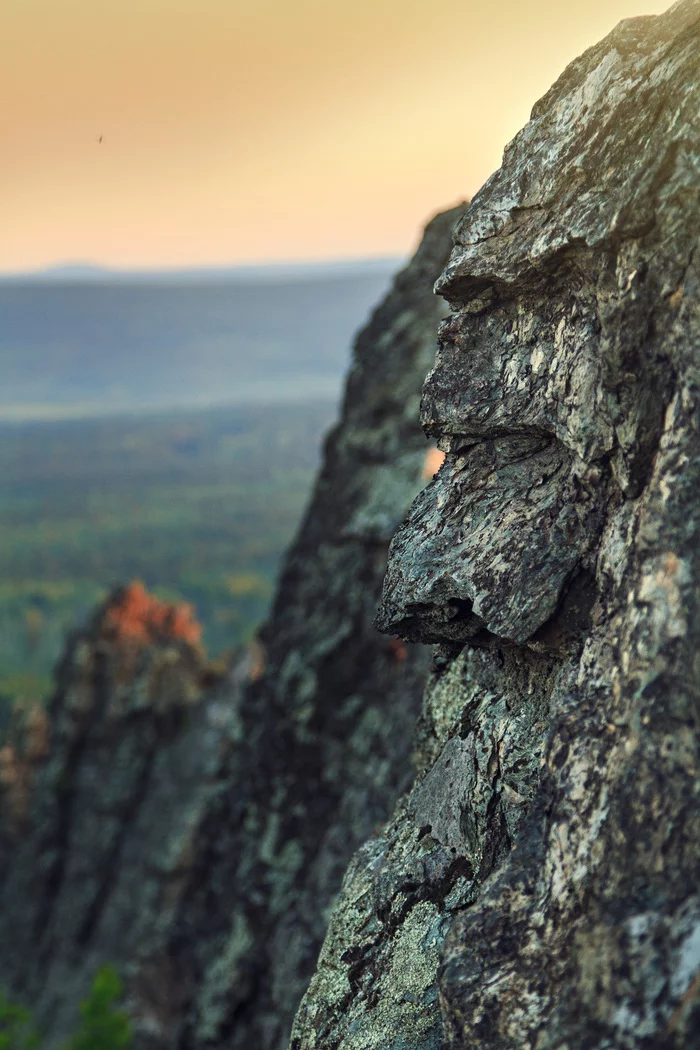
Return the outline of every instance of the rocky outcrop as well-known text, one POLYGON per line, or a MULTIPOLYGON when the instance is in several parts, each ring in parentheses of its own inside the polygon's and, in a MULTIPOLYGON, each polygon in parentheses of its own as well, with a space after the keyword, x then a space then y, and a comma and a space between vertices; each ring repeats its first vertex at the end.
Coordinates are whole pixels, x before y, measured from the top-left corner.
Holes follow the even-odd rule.
POLYGON ((31 1004, 54 1044, 74 1023, 75 1009, 99 964, 110 963, 123 973, 138 1048, 236 1047, 269 1050, 286 1046, 293 1014, 315 964, 330 907, 350 855, 383 822, 411 779, 411 739, 429 662, 429 652, 380 635, 372 625, 386 564, 389 539, 413 499, 436 467, 418 423, 420 388, 434 356, 435 333, 445 305, 432 295, 432 285, 448 259, 458 209, 433 219, 415 256, 357 339, 340 422, 327 440, 323 468, 299 535, 286 560, 273 610, 253 654, 243 654, 224 681, 214 681, 198 647, 196 628, 185 609, 164 609, 137 587, 117 594, 70 646, 49 712, 44 751, 22 746, 19 731, 7 755, 1 845, 4 863, 0 881, 0 940, 15 950, 0 953, 0 982, 16 1000, 31 1004), (12 805, 22 804, 21 820, 10 819, 10 780, 18 763, 24 771, 12 805))
POLYGON ((660 17, 629 20, 567 68, 505 152, 502 167, 479 192, 457 230, 455 247, 437 287, 451 307, 423 395, 422 422, 447 456, 437 476, 416 500, 393 542, 378 623, 386 632, 439 645, 434 672, 425 697, 417 744, 418 777, 386 826, 360 849, 350 864, 313 980, 296 1017, 291 1050, 437 1050, 442 1047, 619 1050, 700 1047, 700 859, 698 533, 700 526, 700 257, 700 1, 682 0, 660 17))
POLYGON ((189 607, 158 602, 138 583, 114 592, 88 625, 72 638, 56 677, 56 690, 47 710, 17 710, 0 755, 0 938, 6 947, 0 954, 0 985, 16 1000, 34 1008, 51 1041, 76 1027, 77 1003, 85 996, 97 968, 106 962, 124 968, 151 935, 163 897, 171 892, 186 858, 188 823, 204 786, 216 769, 217 749, 236 711, 225 704, 199 645, 199 628, 189 607))

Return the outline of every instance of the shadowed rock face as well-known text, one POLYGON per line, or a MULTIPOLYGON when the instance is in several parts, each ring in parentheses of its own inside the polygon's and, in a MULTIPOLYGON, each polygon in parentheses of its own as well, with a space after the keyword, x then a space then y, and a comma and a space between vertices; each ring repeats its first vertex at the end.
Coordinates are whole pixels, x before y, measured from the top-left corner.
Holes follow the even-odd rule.
POLYGON ((326 440, 323 466, 300 532, 286 559, 271 616, 261 635, 266 658, 263 674, 243 691, 239 707, 240 731, 218 772, 217 785, 192 842, 192 862, 164 948, 164 956, 190 994, 175 1034, 166 1030, 163 1037, 177 1047, 286 1048, 294 1013, 313 970, 327 922, 327 914, 352 851, 382 823, 411 779, 411 738, 430 661, 427 649, 410 650, 379 634, 372 623, 386 565, 389 540, 416 493, 425 485, 426 442, 418 422, 420 387, 434 355, 434 338, 445 305, 432 295, 432 285, 447 260, 461 207, 438 216, 428 225, 420 248, 357 338, 340 422, 326 440))
POLYGON ((453 226, 463 209, 453 209, 430 222, 421 245, 357 339, 341 418, 326 442, 324 464, 304 521, 286 560, 273 609, 253 661, 243 659, 229 680, 208 688, 197 630, 185 608, 164 608, 135 586, 120 593, 72 643, 61 668, 47 723, 29 713, 16 728, 17 743, 0 750, 0 944, 0 983, 15 1000, 31 1005, 54 1046, 75 1026, 77 1006, 98 966, 107 962, 123 973, 138 1050, 182 1050, 221 1047, 260 1050, 286 1047, 293 1014, 315 964, 330 905, 352 851, 381 824, 411 780, 411 739, 430 660, 428 650, 383 637, 372 625, 392 535, 415 495, 424 486, 427 443, 418 423, 420 388, 433 359, 436 328, 446 310, 431 288, 450 255, 453 226))
POLYGON ((700 1046, 700 781, 697 774, 700 691, 698 596, 700 457, 698 383, 700 368, 700 1, 684 0, 662 16, 628 21, 571 65, 533 111, 531 121, 506 149, 502 167, 482 188, 457 229, 455 248, 437 287, 451 308, 423 394, 423 423, 447 455, 435 480, 418 496, 392 543, 378 625, 407 638, 439 643, 435 671, 426 694, 417 748, 419 777, 383 830, 351 862, 314 978, 294 1024, 292 1050, 418 1050, 458 1047, 612 1050, 700 1046))

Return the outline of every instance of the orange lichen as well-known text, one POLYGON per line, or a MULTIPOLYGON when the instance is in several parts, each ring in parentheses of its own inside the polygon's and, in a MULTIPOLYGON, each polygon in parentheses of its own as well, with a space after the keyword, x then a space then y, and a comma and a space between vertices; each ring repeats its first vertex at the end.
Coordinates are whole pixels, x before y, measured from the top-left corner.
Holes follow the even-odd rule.
POLYGON ((401 662, 405 661, 408 655, 408 651, 406 646, 400 637, 393 637, 388 644, 389 649, 393 659, 397 662, 401 662))
POLYGON ((148 593, 143 583, 137 579, 125 587, 116 595, 105 611, 103 622, 103 631, 106 636, 117 641, 141 645, 168 640, 185 642, 193 645, 199 643, 202 631, 201 625, 196 620, 192 606, 186 603, 167 603, 148 593))
POLYGON ((423 467, 422 475, 425 480, 429 480, 437 473, 445 459, 445 453, 435 447, 432 447, 427 450, 423 467))
POLYGON ((9 816, 11 825, 17 830, 27 818, 35 768, 39 762, 48 756, 50 744, 48 718, 40 704, 18 701, 13 710, 5 744, 0 749, 0 796, 4 796, 4 807, 9 816))
POLYGON ((253 638, 248 644, 248 649, 249 661, 248 680, 253 683, 258 681, 264 674, 266 663, 266 655, 265 648, 258 638, 253 638))

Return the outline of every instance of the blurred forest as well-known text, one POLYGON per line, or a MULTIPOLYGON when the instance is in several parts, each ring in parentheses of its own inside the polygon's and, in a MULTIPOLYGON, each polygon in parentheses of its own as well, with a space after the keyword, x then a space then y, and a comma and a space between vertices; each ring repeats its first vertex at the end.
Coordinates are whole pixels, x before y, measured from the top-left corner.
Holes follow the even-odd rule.
POLYGON ((336 413, 335 399, 62 421, 0 424, 0 521, 0 697, 42 698, 50 691, 52 669, 64 645, 66 634, 82 622, 112 586, 138 577, 161 598, 192 602, 204 628, 204 641, 212 657, 219 657, 249 637, 265 613, 282 553, 291 540, 309 494, 320 453, 321 439, 336 413))

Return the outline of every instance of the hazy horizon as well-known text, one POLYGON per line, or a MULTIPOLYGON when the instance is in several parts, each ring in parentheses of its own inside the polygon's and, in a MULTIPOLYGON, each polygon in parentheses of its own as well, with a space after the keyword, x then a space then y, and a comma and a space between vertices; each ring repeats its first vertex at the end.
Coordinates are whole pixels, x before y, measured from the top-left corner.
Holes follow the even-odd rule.
POLYGON ((334 275, 343 272, 362 270, 393 272, 407 261, 408 256, 377 254, 368 254, 315 259, 301 258, 294 260, 275 259, 251 261, 207 262, 188 264, 129 266, 111 265, 100 260, 67 258, 28 269, 0 269, 0 280, 7 279, 17 280, 49 277, 58 279, 64 277, 81 279, 104 275, 112 277, 185 276, 196 275, 234 277, 238 275, 264 276, 269 275, 275 277, 286 274, 293 276, 308 273, 315 277, 320 276, 326 271, 334 275))

